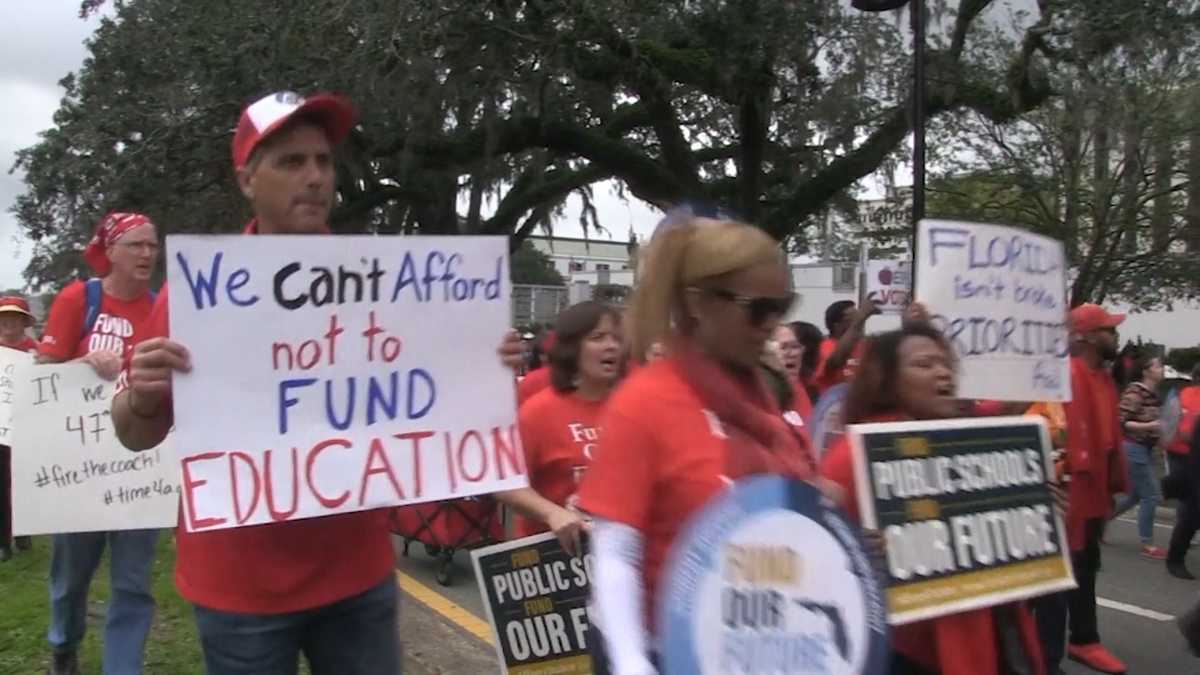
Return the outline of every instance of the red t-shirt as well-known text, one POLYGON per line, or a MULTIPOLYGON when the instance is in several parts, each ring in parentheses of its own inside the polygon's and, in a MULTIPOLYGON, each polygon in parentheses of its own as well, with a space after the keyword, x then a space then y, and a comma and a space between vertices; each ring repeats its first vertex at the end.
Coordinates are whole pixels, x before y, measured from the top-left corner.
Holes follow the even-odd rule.
POLYGON ((551 386, 551 371, 549 367, 541 367, 526 374, 526 376, 519 382, 517 390, 518 405, 519 407, 539 393, 551 386))
POLYGON ((1068 517, 1068 529, 1074 529, 1071 522, 1107 517, 1111 510, 1111 496, 1124 481, 1124 457, 1119 447, 1122 436, 1119 413, 1119 398, 1114 380, 1109 372, 1102 368, 1092 368, 1081 357, 1072 357, 1071 364, 1072 400, 1064 404, 1067 423, 1067 466, 1072 479, 1069 485, 1070 503, 1068 517))
POLYGON ((827 364, 828 360, 836 350, 838 340, 831 337, 824 338, 820 345, 818 365, 813 375, 813 381, 819 392, 823 392, 836 385, 852 379, 862 357, 864 349, 864 342, 860 339, 853 349, 843 368, 839 370, 827 370, 827 364))
POLYGON ((792 383, 793 395, 792 409, 799 414, 807 422, 811 416, 813 405, 803 381, 795 381, 792 383))
MULTIPOLYGON (((727 486, 726 435, 713 415, 706 413, 703 403, 678 373, 671 359, 663 359, 641 368, 611 395, 600 420, 604 432, 598 452, 590 465, 578 492, 580 509, 596 516, 632 527, 643 534, 646 544, 642 568, 648 618, 652 615, 661 568, 674 540, 691 515, 727 486)), ((653 622, 648 620, 647 627, 653 631, 653 622)))
MULTIPOLYGON (((222 611, 255 614, 282 614, 324 606, 360 594, 392 575, 394 560, 386 510, 375 510, 238 528, 189 533, 183 524, 182 509, 177 534, 176 582, 181 595, 194 604, 222 611)), ((145 329, 145 339, 169 335, 167 289, 163 287, 145 329)))
POLYGON ((91 330, 85 334, 86 282, 77 280, 64 288, 57 296, 52 304, 38 350, 40 354, 56 361, 66 361, 81 357, 93 351, 107 350, 123 357, 130 353, 133 345, 141 339, 139 333, 154 305, 151 294, 147 293, 134 300, 122 300, 102 292, 100 311, 91 330))
MULTIPOLYGON (((547 499, 560 506, 569 506, 575 495, 580 481, 598 443, 600 431, 600 417, 605 401, 587 401, 570 392, 562 393, 552 388, 543 390, 520 408, 519 422, 530 487, 547 499)), ((517 532, 523 537, 548 531, 548 527, 539 521, 519 516, 517 520, 517 532)))

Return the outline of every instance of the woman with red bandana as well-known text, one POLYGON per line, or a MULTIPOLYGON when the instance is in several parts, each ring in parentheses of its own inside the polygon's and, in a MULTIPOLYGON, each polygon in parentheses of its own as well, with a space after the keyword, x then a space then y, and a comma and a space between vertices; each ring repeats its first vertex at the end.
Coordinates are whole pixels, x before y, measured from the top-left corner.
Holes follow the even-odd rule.
POLYGON ((579 491, 579 507, 593 517, 592 637, 594 672, 641 675, 655 672, 651 621, 659 572, 672 543, 690 517, 733 480, 750 474, 769 473, 803 478, 815 475, 806 439, 786 421, 759 368, 765 344, 793 301, 784 257, 776 242, 761 230, 747 224, 696 216, 688 210, 668 215, 648 245, 626 330, 631 333, 633 354, 644 354, 656 340, 666 343, 666 356, 637 370, 612 394, 602 417, 603 437, 579 491))
MULTIPOLYGON (((111 213, 102 219, 83 255, 97 278, 69 283, 54 300, 38 350, 40 362, 84 361, 102 378, 115 380, 121 370, 123 356, 131 351, 155 303, 149 284, 160 252, 156 227, 145 215, 134 213, 111 213)), ((111 549, 111 592, 104 638, 103 673, 140 673, 155 604, 149 583, 158 533, 157 529, 54 534, 50 575, 51 621, 48 636, 52 649, 51 674, 79 672, 77 652, 87 625, 88 589, 106 546, 111 549)))
MULTIPOLYGON (((851 384, 843 412, 847 424, 952 418, 960 416, 962 405, 956 397, 957 378, 954 351, 940 332, 921 321, 909 321, 899 330, 875 336, 865 343, 865 355, 851 384)), ((892 675, 1006 675, 1010 673, 1046 674, 1034 618, 1022 602, 959 613, 893 628, 893 650, 892 675)), ((848 440, 840 438, 822 459, 821 473, 847 490, 845 506, 852 517, 858 518, 852 455, 848 440)))
MULTIPOLYGON (((36 350, 36 342, 27 334, 27 330, 34 324, 34 318, 25 299, 17 296, 0 297, 0 347, 25 352, 32 352, 36 350)), ((11 447, 0 443, 0 562, 9 560, 12 556, 11 497, 11 447)), ((31 546, 31 539, 27 537, 18 537, 15 542, 17 550, 28 550, 31 546)))

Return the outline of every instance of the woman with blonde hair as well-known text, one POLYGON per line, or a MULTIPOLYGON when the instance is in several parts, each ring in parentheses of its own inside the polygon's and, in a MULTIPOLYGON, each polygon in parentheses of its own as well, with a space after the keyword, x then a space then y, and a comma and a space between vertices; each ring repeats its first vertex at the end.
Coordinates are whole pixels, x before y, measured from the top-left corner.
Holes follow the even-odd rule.
POLYGON ((806 479, 816 473, 806 439, 786 421, 759 367, 765 344, 792 303, 784 255, 775 241, 761 230, 743 223, 697 216, 688 209, 668 214, 647 247, 626 331, 635 354, 643 354, 657 341, 667 346, 664 357, 637 370, 612 394, 602 416, 603 437, 579 491, 579 507, 593 517, 592 548, 594 554, 591 646, 595 673, 643 674, 656 672, 652 620, 658 574, 672 543, 692 515, 736 479, 753 474, 777 474, 806 479))

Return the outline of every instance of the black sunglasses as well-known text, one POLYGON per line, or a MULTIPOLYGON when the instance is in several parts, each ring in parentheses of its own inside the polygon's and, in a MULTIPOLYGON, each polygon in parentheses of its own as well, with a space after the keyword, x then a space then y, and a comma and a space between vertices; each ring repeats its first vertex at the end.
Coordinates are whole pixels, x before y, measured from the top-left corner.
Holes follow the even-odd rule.
POLYGON ((700 289, 717 298, 739 305, 745 309, 752 324, 758 326, 765 322, 769 317, 781 317, 785 315, 794 303, 796 297, 795 293, 789 293, 785 296, 772 296, 754 297, 737 294, 721 288, 700 289))

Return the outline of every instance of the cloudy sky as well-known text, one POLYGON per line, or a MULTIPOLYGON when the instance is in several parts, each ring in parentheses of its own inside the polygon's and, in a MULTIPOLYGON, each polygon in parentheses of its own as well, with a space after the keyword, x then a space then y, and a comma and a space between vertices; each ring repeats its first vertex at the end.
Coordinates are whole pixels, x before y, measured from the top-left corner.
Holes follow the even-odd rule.
POLYGON ((34 2, 10 0, 0 3, 0 25, 10 26, 0 44, 0 99, 7 103, 0 107, 0 207, 0 279, 0 288, 24 286, 21 274, 30 256, 31 244, 22 238, 9 209, 22 189, 22 176, 18 173, 10 173, 16 151, 36 143, 39 133, 50 126, 62 92, 57 83, 62 77, 80 66, 86 53, 84 41, 97 26, 99 19, 94 16, 86 21, 78 18, 80 2, 76 0, 41 0, 34 2))

